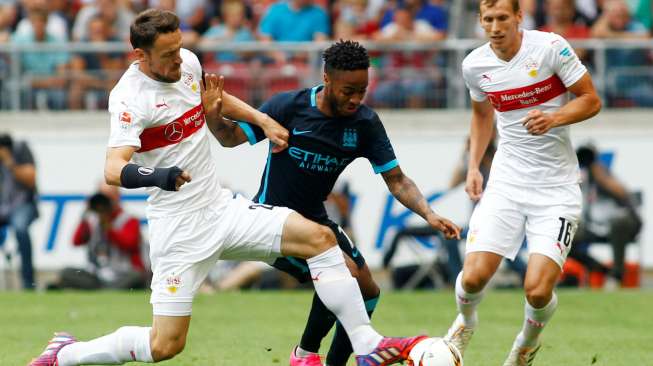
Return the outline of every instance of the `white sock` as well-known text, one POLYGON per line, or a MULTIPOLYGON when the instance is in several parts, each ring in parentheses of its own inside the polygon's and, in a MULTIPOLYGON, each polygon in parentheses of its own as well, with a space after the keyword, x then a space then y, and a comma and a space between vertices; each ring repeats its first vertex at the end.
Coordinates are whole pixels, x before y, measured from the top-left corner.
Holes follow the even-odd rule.
POLYGON ((149 363, 153 363, 150 347, 150 327, 137 327, 131 326, 129 327, 121 327, 113 333, 92 340, 87 342, 77 342, 66 346, 61 349, 57 357, 59 366, 72 366, 90 364, 122 364, 127 362, 136 361, 149 363))
POLYGON ((550 303, 543 307, 544 308, 537 309, 533 307, 526 301, 525 306, 525 320, 521 331, 516 338, 515 344, 521 347, 532 347, 536 345, 539 337, 545 326, 554 314, 558 303, 557 296, 554 292, 550 303))
POLYGON ((313 281, 314 287, 318 295, 327 308, 334 313, 346 331, 352 344, 352 348, 357 355, 363 355, 371 353, 383 337, 372 328, 359 287, 356 281, 351 275, 346 265, 342 251, 337 245, 328 250, 307 260, 313 281))
POLYGON ((464 325, 471 328, 476 327, 478 320, 476 308, 483 298, 484 291, 476 293, 468 293, 463 289, 462 282, 463 272, 461 271, 457 277, 455 287, 456 304, 459 312, 462 317, 464 325))

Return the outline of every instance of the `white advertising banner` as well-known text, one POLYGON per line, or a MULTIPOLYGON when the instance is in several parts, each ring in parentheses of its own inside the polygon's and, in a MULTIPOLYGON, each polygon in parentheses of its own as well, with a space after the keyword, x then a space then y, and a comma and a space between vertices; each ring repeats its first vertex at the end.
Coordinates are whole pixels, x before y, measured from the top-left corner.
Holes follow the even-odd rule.
MULTIPOLYGON (((108 135, 108 118, 104 113, 90 114, 63 113, 59 114, 0 114, 0 130, 12 133, 16 139, 27 140, 37 160, 40 218, 31 226, 35 263, 37 269, 54 269, 85 264, 85 249, 72 247, 72 235, 85 206, 85 198, 92 193, 102 179, 106 140, 108 135)), ((449 191, 448 186, 454 168, 460 159, 469 122, 469 111, 392 112, 381 113, 403 171, 416 182, 437 212, 465 227, 472 205, 460 187, 449 191)), ((653 144, 653 130, 646 112, 607 112, 595 120, 573 128, 572 133, 575 144, 591 140, 605 157, 611 157, 611 172, 630 189, 643 193, 641 211, 645 226, 638 239, 640 244, 635 253, 645 267, 653 268, 653 232, 648 224, 653 221, 653 173, 645 162, 645 155, 653 144)), ((355 197, 352 220, 356 242, 372 267, 379 267, 384 250, 398 228, 421 223, 421 219, 409 211, 391 197, 380 175, 375 175, 368 161, 358 160, 351 164, 343 174, 355 197)), ((214 156, 218 163, 219 173, 223 185, 250 197, 257 191, 267 154, 267 141, 254 146, 242 146, 228 150, 215 143, 214 156)), ((142 192, 124 190, 124 203, 127 210, 140 217, 144 217, 145 197, 142 192)), ((13 235, 10 231, 2 250, 17 251, 13 235)), ((437 241, 421 243, 426 249, 437 241)), ((144 232, 147 224, 143 218, 144 232)))

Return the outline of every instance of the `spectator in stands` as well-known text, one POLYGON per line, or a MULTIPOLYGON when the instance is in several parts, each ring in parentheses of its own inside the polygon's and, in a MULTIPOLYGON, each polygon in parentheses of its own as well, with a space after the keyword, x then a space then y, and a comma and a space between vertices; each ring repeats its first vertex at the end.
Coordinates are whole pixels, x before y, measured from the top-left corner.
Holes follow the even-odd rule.
MULTIPOLYGON (((66 94, 64 90, 66 83, 65 71, 69 61, 69 55, 65 52, 35 52, 25 52, 21 54, 21 68, 25 77, 23 82, 27 87, 23 94, 24 103, 28 108, 47 109, 63 109, 66 103, 66 94)), ((31 44, 35 43, 62 44, 65 40, 49 33, 46 27, 48 23, 48 14, 46 10, 36 8, 29 13, 29 18, 31 33, 15 33, 12 37, 12 44, 31 44)))
POLYGON ((207 11, 211 3, 206 0, 180 0, 174 1, 174 9, 159 6, 164 0, 150 0, 149 4, 151 7, 164 9, 174 11, 180 19, 180 22, 188 27, 198 34, 202 34, 208 29, 209 25, 208 21, 211 16, 207 11))
MULTIPOLYGON (((222 2, 221 9, 221 16, 223 20, 223 24, 214 25, 203 35, 203 42, 208 44, 222 41, 231 42, 245 42, 254 41, 255 37, 249 28, 245 15, 246 8, 244 3, 239 0, 228 0, 222 2)), ((215 61, 222 62, 237 62, 244 60, 244 55, 233 52, 217 52, 214 57, 215 61)))
POLYGON ((89 198, 86 210, 74 234, 73 243, 76 246, 86 245, 88 252, 88 264, 85 269, 67 268, 62 271, 60 281, 49 288, 66 288, 89 289, 111 288, 116 289, 145 288, 146 284, 146 272, 142 257, 140 226, 139 220, 123 211, 119 204, 103 193, 97 193, 89 198))
POLYGON ((280 42, 289 41, 322 41, 328 39, 330 32, 330 19, 326 12, 320 7, 314 4, 312 0, 292 0, 288 1, 279 1, 270 6, 268 10, 261 20, 259 27, 260 38, 263 40, 280 42))
POLYGON ((633 19, 627 4, 624 0, 606 0, 603 7, 603 12, 591 29, 591 33, 593 37, 600 38, 637 39, 646 39, 650 37, 648 29, 641 23, 633 19))
POLYGON ((88 24, 94 17, 99 16, 104 19, 110 28, 110 32, 109 36, 122 40, 128 40, 129 36, 129 29, 134 17, 133 13, 119 2, 115 0, 96 0, 94 4, 90 4, 83 7, 78 13, 74 25, 72 33, 74 40, 80 41, 85 39, 89 39, 89 28, 88 24))
POLYGON ((375 0, 344 0, 339 2, 338 7, 339 15, 334 24, 334 39, 357 39, 359 40, 371 38, 379 29, 379 25, 383 1, 375 0))
POLYGON ((65 18, 59 14, 55 13, 50 14, 49 4, 48 0, 22 0, 23 10, 25 13, 17 25, 13 35, 23 38, 31 37, 34 33, 34 31, 30 16, 31 12, 44 12, 48 14, 46 26, 46 32, 50 35, 58 40, 65 41, 69 40, 68 33, 68 25, 65 18))
MULTIPOLYGON (((432 95, 437 86, 436 82, 439 78, 434 67, 433 54, 428 52, 396 52, 388 53, 382 60, 383 76, 376 88, 371 94, 375 105, 385 107, 399 107, 422 108, 427 105, 427 96, 432 95)), ((394 20, 379 31, 374 38, 379 41, 396 43, 407 42, 430 42, 445 39, 446 33, 435 29, 425 20, 415 19, 412 10, 402 7, 394 10, 394 20)))
POLYGON ((628 0, 628 5, 633 18, 644 26, 647 30, 651 31, 653 28, 653 1, 649 0, 628 0))
POLYGON ((590 29, 584 24, 575 22, 576 12, 574 2, 574 0, 546 0, 545 4, 546 14, 546 24, 540 28, 541 31, 557 33, 567 39, 583 39, 590 38, 590 29))
MULTIPOLYGON (((632 104, 639 106, 653 106, 653 76, 650 69, 651 59, 646 49, 607 49, 606 54, 606 64, 611 66, 609 71, 612 75, 614 82, 608 84, 608 93, 611 98, 617 98, 627 105, 632 104)), ((632 19, 629 8, 623 0, 606 0, 603 6, 603 13, 590 30, 593 37, 611 39, 650 39, 650 33, 642 24, 632 19)))
POLYGON ((611 174, 604 164, 600 160, 596 148, 591 145, 585 145, 578 148, 577 153, 583 179, 581 186, 583 197, 583 217, 575 235, 570 256, 583 261, 579 254, 587 251, 587 244, 594 242, 607 242, 611 245, 613 254, 613 264, 606 287, 614 287, 622 282, 624 273, 626 246, 634 240, 642 227, 642 221, 637 211, 631 195, 625 186, 611 174))
POLYGON ((8 42, 13 28, 17 20, 17 7, 14 0, 9 0, 5 1, 0 1, 0 44, 8 42))
MULTIPOLYGON (((328 39, 330 32, 330 19, 326 12, 320 7, 314 4, 312 0, 291 0, 289 1, 279 1, 271 5, 260 21, 259 28, 259 38, 263 41, 287 42, 316 41, 322 41, 328 39)), ((270 54, 277 63, 284 63, 290 55, 284 52, 274 52, 270 54)))
POLYGON ((579 20, 590 27, 598 18, 601 12, 601 5, 605 0, 576 0, 575 3, 577 12, 580 19, 579 20))
MULTIPOLYGON (((108 53, 99 51, 90 53, 84 52, 73 56, 70 63, 71 77, 68 99, 68 108, 73 109, 81 109, 85 107, 89 109, 96 109, 100 107, 100 101, 105 102, 108 98, 108 94, 120 76, 124 67, 125 54, 119 53, 108 53)), ((81 41, 92 43, 111 42, 116 42, 120 40, 112 36, 110 26, 103 17, 98 14, 88 21, 88 38, 81 41)))
POLYGON ((440 1, 412 0, 401 0, 396 2, 396 6, 388 8, 383 16, 380 24, 382 28, 395 21, 396 21, 395 12, 399 9, 406 9, 412 13, 414 19, 428 22, 433 28, 442 33, 446 33, 448 26, 448 18, 447 11, 440 1))
MULTIPOLYGON (((574 0, 546 0, 545 4, 546 14, 546 24, 539 29, 545 32, 553 32, 562 36, 566 39, 585 39, 590 38, 590 29, 585 24, 575 22, 576 16, 576 12, 574 0)), ((585 49, 575 48, 576 53, 580 59, 585 60, 588 52, 585 49)))
POLYGON ((36 185, 36 171, 34 158, 26 142, 15 142, 9 134, 1 134, 0 139, 0 226, 8 226, 14 230, 21 258, 21 275, 23 288, 32 290, 35 286, 34 273, 32 261, 32 244, 29 229, 30 225, 38 216, 36 201, 37 190, 36 185))
MULTIPOLYGON (((200 34, 194 30, 192 26, 183 19, 180 18, 180 25, 179 27, 182 33, 182 41, 183 47, 188 48, 193 48, 201 39, 200 34)), ((176 0, 158 0, 155 7, 158 9, 171 11, 176 13, 176 0)))

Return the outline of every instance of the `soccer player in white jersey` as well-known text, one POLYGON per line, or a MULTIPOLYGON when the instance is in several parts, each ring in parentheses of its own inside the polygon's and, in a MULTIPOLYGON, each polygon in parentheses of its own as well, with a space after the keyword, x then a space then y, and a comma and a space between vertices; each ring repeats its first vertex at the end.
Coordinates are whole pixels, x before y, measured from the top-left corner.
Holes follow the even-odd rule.
POLYGON ((504 365, 531 365, 539 346, 539 335, 558 307, 554 289, 571 244, 581 211, 578 163, 570 142, 568 125, 585 120, 597 114, 601 106, 590 76, 566 40, 555 34, 520 29, 522 14, 517 0, 481 0, 480 5, 480 22, 489 42, 472 51, 463 61, 462 70, 472 101, 469 169, 466 180, 466 190, 472 200, 480 200, 470 220, 464 266, 456 281, 455 294, 459 314, 446 335, 463 353, 478 323, 476 309, 483 296, 483 289, 495 272, 503 257, 514 258, 526 235, 529 252, 528 267, 524 285, 526 298, 524 322, 504 365), (493 132, 493 120, 496 112, 499 141, 486 189, 482 192, 482 179, 479 164, 493 132))
POLYGON ((209 271, 219 259, 272 261, 281 256, 293 256, 306 259, 317 294, 343 325, 353 345, 358 365, 382 366, 404 361, 414 344, 426 337, 398 338, 383 337, 371 326, 357 281, 351 276, 332 230, 308 220, 290 209, 257 204, 220 187, 216 174, 217 167, 210 153, 211 133, 223 116, 251 122, 261 128, 269 139, 281 150, 287 146, 288 132, 271 118, 222 91, 222 80, 211 74, 204 80, 200 63, 194 53, 181 48, 182 39, 177 16, 172 12, 148 9, 136 18, 130 29, 130 39, 138 60, 130 66, 111 93, 109 103, 111 130, 105 168, 106 182, 128 188, 145 187, 149 195, 147 212, 150 234, 150 254, 153 272, 151 301, 154 315, 152 327, 122 327, 110 334, 82 343, 68 333, 57 333, 40 356, 31 362, 30 366, 64 366, 94 364, 121 364, 132 361, 152 363, 172 358, 183 350, 190 323, 193 296, 209 271))

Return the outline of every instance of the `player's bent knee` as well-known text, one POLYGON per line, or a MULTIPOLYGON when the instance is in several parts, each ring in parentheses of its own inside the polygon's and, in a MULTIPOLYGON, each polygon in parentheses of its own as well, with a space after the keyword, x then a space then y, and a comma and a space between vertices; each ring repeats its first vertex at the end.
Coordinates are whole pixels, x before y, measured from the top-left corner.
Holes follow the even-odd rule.
POLYGON ((477 293, 483 290, 489 280, 489 275, 487 278, 481 274, 472 272, 468 274, 468 270, 463 272, 462 285, 464 290, 469 293, 477 293))
POLYGON ((171 339, 167 339, 163 340, 155 338, 152 342, 151 347, 151 351, 153 360, 157 362, 160 361, 172 359, 174 357, 178 354, 182 352, 185 347, 185 338, 171 339))
POLYGON ((317 253, 321 253, 333 247, 337 244, 336 238, 331 229, 325 226, 320 225, 316 225, 316 231, 315 235, 311 238, 311 246, 315 249, 317 253))
POLYGON ((552 295, 552 291, 548 289, 544 286, 534 286, 530 288, 525 288, 525 292, 526 298, 528 302, 532 307, 536 308, 540 308, 544 307, 551 301, 552 295))

